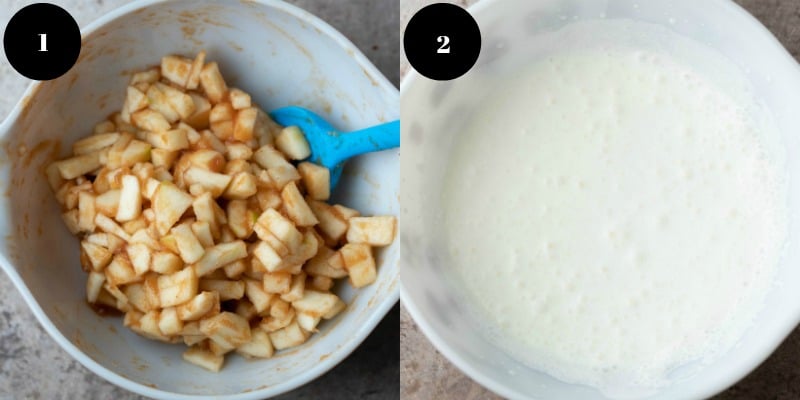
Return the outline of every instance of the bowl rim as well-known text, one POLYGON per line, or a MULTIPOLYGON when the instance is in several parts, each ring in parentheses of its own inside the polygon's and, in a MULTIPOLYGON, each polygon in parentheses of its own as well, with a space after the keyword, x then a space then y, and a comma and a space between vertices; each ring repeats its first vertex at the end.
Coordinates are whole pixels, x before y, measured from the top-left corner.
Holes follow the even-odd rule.
MULTIPOLYGON (((5 253, 0 253, 0 268, 5 272, 45 331, 71 356, 94 373, 114 384, 127 390, 149 397, 162 399, 191 400, 210 397, 206 395, 177 393, 147 386, 122 376, 92 359, 65 337, 48 318, 5 253)), ((212 395, 215 399, 228 400, 253 400, 276 396, 288 392, 306 384, 326 373, 350 355, 368 336, 399 300, 399 285, 394 285, 387 296, 371 308, 371 312, 365 323, 327 358, 290 380, 265 388, 240 393, 223 395, 212 395)), ((315 28, 330 38, 357 63, 362 67, 369 77, 373 78, 382 92, 393 98, 399 98, 399 91, 355 45, 340 32, 317 16, 299 7, 280 0, 247 0, 250 2, 276 9, 291 15, 315 28)), ((109 23, 119 18, 151 6, 170 2, 170 0, 136 0, 108 12, 81 29, 82 40, 109 23)), ((8 115, 0 124, 0 138, 4 137, 16 121, 27 103, 27 99, 35 94, 42 82, 32 82, 8 115)), ((395 277, 399 281, 399 267, 395 277)))
MULTIPOLYGON (((449 345, 447 338, 440 334, 425 317, 420 307, 407 288, 402 278, 399 286, 401 303, 425 336, 444 357, 466 375, 485 388, 496 394, 508 399, 537 399, 530 394, 513 389, 486 375, 474 366, 453 347, 449 345)), ((748 375, 767 359, 788 336, 800 322, 800 309, 793 314, 787 314, 778 328, 762 335, 761 341, 764 352, 743 361, 739 368, 733 371, 724 379, 709 381, 704 385, 698 385, 689 392, 690 397, 709 398, 725 390, 748 375)), ((716 6, 726 8, 749 23, 752 29, 763 37, 778 57, 797 66, 797 72, 800 73, 800 65, 769 29, 745 9, 734 1, 714 0, 716 6)), ((400 89, 401 109, 404 96, 416 82, 424 78, 412 66, 401 81, 400 89)), ((477 0, 477 2, 466 8, 470 14, 477 15, 492 7, 498 6, 504 0, 477 0)), ((401 257, 401 271, 405 261, 401 257)))

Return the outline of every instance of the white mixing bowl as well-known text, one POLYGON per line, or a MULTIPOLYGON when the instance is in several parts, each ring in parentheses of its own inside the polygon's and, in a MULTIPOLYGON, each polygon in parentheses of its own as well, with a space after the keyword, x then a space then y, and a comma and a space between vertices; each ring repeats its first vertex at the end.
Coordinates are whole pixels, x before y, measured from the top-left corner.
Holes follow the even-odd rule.
MULTIPOLYGON (((349 305, 344 313, 327 323, 300 348, 276 354, 272 360, 249 361, 230 355, 221 373, 211 373, 180 360, 184 346, 157 343, 138 336, 122 326, 120 318, 100 318, 85 304, 85 274, 80 270, 78 242, 62 224, 57 206, 43 173, 44 166, 58 156, 65 156, 73 141, 89 133, 93 125, 121 107, 130 72, 160 63, 161 56, 174 53, 192 55, 204 48, 210 60, 217 61, 229 84, 246 90, 266 110, 293 104, 311 108, 345 131, 397 119, 399 112, 399 93, 351 42, 325 23, 305 11, 276 0, 239 1, 235 0, 175 1, 167 2, 147 0, 126 5, 83 29, 83 48, 78 62, 71 71, 57 80, 33 84, 0 128, 0 137, 8 157, 0 163, 0 180, 5 186, 0 203, 0 232, 5 239, 0 245, 0 264, 49 334, 78 361, 109 381, 145 396, 168 399, 211 397, 218 399, 261 399, 282 393, 315 379, 342 360, 361 343, 397 301, 399 244, 378 251, 378 277, 376 283, 357 291, 344 282, 335 289, 349 305)), ((348 164, 334 199, 368 214, 398 214, 399 154, 396 150, 362 156, 348 164)))
MULTIPOLYGON (((788 161, 790 214, 790 241, 763 309, 745 335, 735 347, 707 365, 690 366, 694 373, 679 370, 674 384, 647 398, 656 399, 695 399, 711 396, 736 382, 765 360, 800 321, 800 154, 800 70, 794 59, 759 22, 732 2, 725 0, 682 0, 660 1, 624 0, 483 0, 469 9, 481 28, 483 40, 482 52, 477 64, 466 76, 450 82, 433 82, 412 73, 401 84, 403 152, 401 166, 401 211, 403 257, 401 299, 416 322, 441 353, 472 378, 502 396, 515 399, 604 399, 603 394, 593 388, 565 383, 518 362, 485 339, 470 316, 469 305, 460 301, 461 293, 449 277, 448 261, 442 242, 440 199, 441 183, 448 165, 448 154, 458 136, 460 128, 481 105, 482 92, 475 90, 477 81, 489 90, 493 78, 511 69, 509 65, 521 65, 565 45, 548 39, 561 28, 577 21, 597 19, 624 19, 655 24, 702 43, 720 52, 740 68, 751 83, 759 100, 770 110, 781 133, 788 161)), ((643 39, 634 32, 620 39, 635 42, 643 39)), ((503 132, 486 132, 502 140, 503 132)))

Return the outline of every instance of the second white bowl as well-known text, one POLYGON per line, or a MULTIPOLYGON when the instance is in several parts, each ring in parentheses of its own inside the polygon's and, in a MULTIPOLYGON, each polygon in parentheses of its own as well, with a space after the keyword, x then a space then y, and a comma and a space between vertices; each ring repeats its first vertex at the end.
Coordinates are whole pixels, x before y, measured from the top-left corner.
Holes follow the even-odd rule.
MULTIPOLYGON (((466 123, 464 116, 479 112, 483 94, 476 87, 491 89, 492 77, 512 70, 508 65, 520 65, 563 47, 564 43, 550 40, 552 33, 575 21, 599 19, 625 19, 655 24, 702 43, 720 52, 745 72, 758 97, 771 112, 781 133, 788 160, 790 201, 790 241, 772 289, 761 312, 738 345, 708 365, 699 366, 698 370, 648 398, 657 399, 692 399, 708 397, 735 383, 768 357, 800 320, 800 230, 800 134, 800 69, 788 53, 760 23, 732 2, 723 0, 640 1, 636 0, 544 0, 535 2, 524 0, 483 0, 469 9, 480 25, 483 41, 481 55, 475 67, 464 77, 447 83, 429 81, 412 73, 401 84, 403 152, 401 166, 403 228, 401 234, 403 257, 401 295, 404 305, 425 334, 444 355, 472 378, 501 396, 516 399, 600 399, 604 395, 593 388, 562 382, 521 363, 489 342, 476 327, 470 316, 469 305, 460 301, 462 294, 449 275, 448 259, 442 239, 440 190, 448 164, 448 152, 458 138, 460 124, 466 123)), ((641 40, 635 31, 622 40, 641 40)), ((638 393, 620 393, 621 397, 640 398, 638 393)), ((504 132, 487 132, 501 140, 504 132)))

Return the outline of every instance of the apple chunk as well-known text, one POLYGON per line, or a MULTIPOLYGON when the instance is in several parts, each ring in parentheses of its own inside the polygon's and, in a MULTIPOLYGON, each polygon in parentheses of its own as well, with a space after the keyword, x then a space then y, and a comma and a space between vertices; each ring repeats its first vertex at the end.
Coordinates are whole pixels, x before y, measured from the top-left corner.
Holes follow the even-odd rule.
POLYGON ((395 216, 375 216, 373 217, 353 217, 348 220, 349 226, 346 237, 348 243, 364 243, 373 246, 385 246, 391 244, 395 236, 397 221, 395 216))
POLYGON ((166 182, 162 182, 158 187, 153 195, 152 206, 155 214, 156 228, 161 235, 166 235, 172 227, 192 204, 194 200, 191 196, 170 183, 166 182))
POLYGON ((169 307, 179 305, 188 301, 197 295, 199 280, 192 267, 187 267, 182 270, 169 275, 163 275, 158 277, 158 290, 161 307, 169 307))

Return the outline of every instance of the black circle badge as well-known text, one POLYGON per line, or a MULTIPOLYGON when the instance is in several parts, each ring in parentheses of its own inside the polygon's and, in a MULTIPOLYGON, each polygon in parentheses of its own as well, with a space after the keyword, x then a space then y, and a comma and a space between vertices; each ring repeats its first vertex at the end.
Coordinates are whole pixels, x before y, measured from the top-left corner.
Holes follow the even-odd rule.
POLYGON ((46 3, 36 3, 25 7, 18 11, 10 20, 5 30, 4 37, 4 48, 7 59, 15 70, 26 77, 35 80, 49 80, 57 78, 66 73, 75 63, 80 53, 81 41, 80 30, 77 23, 67 11, 55 5, 46 3))
POLYGON ((456 79, 470 70, 478 59, 481 47, 481 34, 477 23, 467 11, 456 5, 444 3, 436 3, 420 9, 410 20, 404 34, 404 49, 411 66, 421 74, 428 78, 442 81, 456 79))

